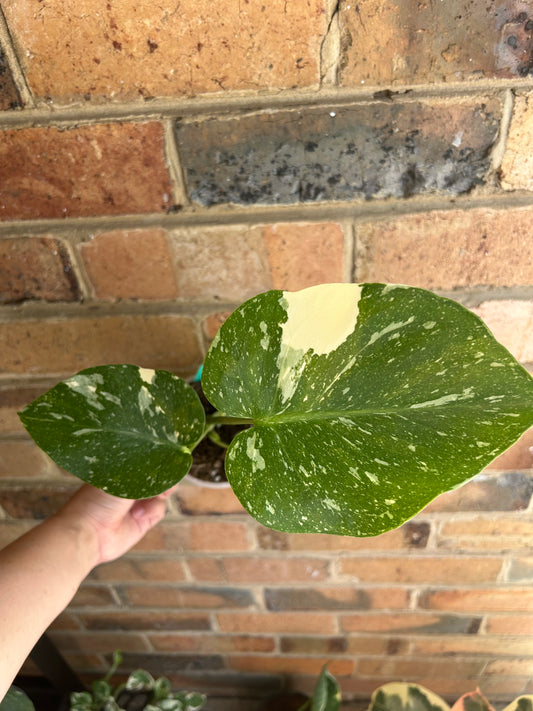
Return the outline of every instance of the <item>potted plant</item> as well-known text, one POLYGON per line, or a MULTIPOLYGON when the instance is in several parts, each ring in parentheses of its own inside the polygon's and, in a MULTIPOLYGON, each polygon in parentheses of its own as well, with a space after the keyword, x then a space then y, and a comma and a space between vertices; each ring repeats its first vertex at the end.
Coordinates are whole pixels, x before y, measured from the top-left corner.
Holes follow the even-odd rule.
POLYGON ((91 367, 60 383, 26 407, 19 416, 33 439, 56 463, 85 481, 116 495, 131 498, 151 497, 178 483, 189 470, 196 446, 220 425, 244 425, 227 450, 225 465, 229 483, 245 508, 264 525, 283 531, 373 536, 401 525, 440 493, 455 488, 477 474, 533 424, 533 378, 494 337, 479 318, 459 304, 419 288, 380 284, 325 284, 296 292, 268 291, 245 302, 223 324, 208 350, 202 373, 202 388, 215 411, 208 416, 191 385, 170 373, 124 364, 91 367))
POLYGON ((140 669, 133 672, 129 675, 125 682, 113 687, 110 682, 122 660, 121 652, 117 650, 113 655, 112 665, 104 678, 93 682, 90 691, 73 692, 70 696, 70 711, 199 711, 204 705, 206 699, 205 695, 194 692, 183 691, 173 692, 169 681, 164 676, 156 679, 147 671, 140 669))

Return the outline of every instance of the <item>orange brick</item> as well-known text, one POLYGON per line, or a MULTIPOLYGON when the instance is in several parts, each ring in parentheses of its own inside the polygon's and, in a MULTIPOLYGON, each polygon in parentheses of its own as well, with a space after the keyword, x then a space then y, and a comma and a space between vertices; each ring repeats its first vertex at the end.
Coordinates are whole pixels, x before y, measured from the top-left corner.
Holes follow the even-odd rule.
POLYGON ((392 556, 387 558, 362 559, 356 558, 342 559, 340 563, 340 574, 353 576, 360 581, 369 582, 408 583, 446 583, 455 585, 470 583, 480 583, 495 582, 500 572, 502 565, 502 560, 496 557, 488 557, 468 558, 459 556, 453 557, 407 557, 392 556))
POLYGON ((207 635, 196 634, 192 635, 174 634, 154 634, 149 636, 150 643, 156 651, 169 652, 194 652, 200 654, 225 654, 251 652, 273 652, 275 648, 274 638, 265 636, 235 635, 207 635))
POLYGON ((304 551, 326 551, 339 552, 344 551, 359 552, 379 550, 395 550, 405 548, 425 548, 429 534, 429 523, 412 521, 399 528, 374 537, 361 538, 321 534, 292 534, 288 536, 288 546, 291 550, 304 551))
POLYGON ((356 230, 356 280, 362 282, 382 282, 407 284, 432 289, 452 289, 458 287, 489 286, 521 286, 533 283, 533 243, 530 232, 533 209, 529 207, 515 210, 478 209, 470 211, 439 211, 401 216, 391 220, 380 220, 358 226, 356 230))
POLYGON ((367 612, 363 614, 344 614, 341 618, 341 628, 343 632, 369 632, 382 634, 409 635, 435 635, 462 634, 471 634, 477 632, 481 622, 481 618, 454 615, 421 613, 371 613, 367 612))
POLYGON ((45 236, 34 238, 13 238, 0 240, 0 263, 2 267, 0 274, 0 304, 20 302, 30 300, 41 300, 53 302, 78 300, 80 295, 78 283, 68 251, 61 241, 45 236))
POLYGON ((315 581, 327 579, 330 562, 319 559, 307 558, 242 558, 232 557, 223 559, 224 571, 229 581, 237 583, 245 582, 264 583, 271 583, 315 581))
POLYGON ((191 551, 211 552, 234 551, 246 551, 251 549, 251 545, 248 534, 247 525, 243 523, 208 521, 209 520, 197 521, 193 520, 189 525, 189 531, 190 541, 189 546, 191 551))
POLYGON ((505 635, 533 635, 533 615, 509 615, 491 615, 487 617, 486 630, 487 634, 494 635, 502 634, 505 635))
POLYGON ((177 500, 180 511, 186 515, 223 514, 231 514, 244 513, 246 512, 230 487, 213 489, 201 486, 194 485, 184 481, 180 485, 177 490, 175 496, 177 500))
POLYGON ((51 633, 51 638, 58 649, 62 653, 74 651, 85 653, 109 654, 109 650, 119 649, 125 652, 136 652, 149 651, 150 647, 146 640, 142 635, 133 633, 105 632, 65 632, 55 631, 51 633))
MULTIPOLYGON (((511 559, 510 564, 506 572, 506 580, 513 582, 522 580, 525 581, 531 581, 533 578, 533 557, 529 556, 525 556, 523 557, 516 557, 511 559)), ((530 544, 528 549, 530 551, 530 544)))
POLYGON ((313 224, 280 224, 263 227, 262 233, 272 280, 272 288, 292 291, 309 287, 320 283, 343 282, 345 277, 343 260, 344 248, 344 238, 341 226, 335 223, 313 224))
POLYGON ((35 94, 65 101, 87 96, 108 97, 122 100, 141 97, 194 95, 205 92, 312 86, 318 84, 320 46, 327 24, 323 0, 294 0, 289 5, 276 0, 265 12, 264 5, 251 3, 228 3, 224 0, 187 0, 175 8, 161 8, 143 0, 134 7, 123 0, 104 6, 94 0, 87 2, 83 15, 74 15, 72 0, 59 0, 51 11, 47 6, 35 9, 29 0, 8 0, 3 6, 11 30, 20 49, 19 53, 31 88, 35 94))
MULTIPOLYGON (((0 432, 7 433, 15 433, 19 434, 25 432, 17 413, 48 389, 47 387, 29 387, 21 386, 19 387, 8 387, 4 389, 0 389, 0 432)), ((55 384, 51 382, 50 387, 55 384)))
POLYGON ((217 558, 207 557, 208 558, 203 557, 201 558, 191 558, 187 560, 187 563, 193 579, 199 582, 226 582, 226 578, 223 566, 222 560, 217 558))
POLYGON ((524 537, 530 541, 533 536, 533 521, 516 516, 507 518, 473 518, 451 521, 443 521, 440 531, 441 536, 465 536, 469 537, 482 536, 505 538, 515 538, 524 537))
POLYGON ((490 474, 483 474, 466 483, 457 489, 443 494, 425 507, 424 513, 470 511, 474 512, 487 511, 517 511, 527 509, 532 496, 532 483, 528 473, 510 472, 498 475, 490 474))
POLYGON ((271 613, 267 614, 253 613, 218 613, 217 618, 219 627, 222 632, 227 632, 261 634, 279 633, 288 634, 296 633, 307 634, 334 634, 336 630, 336 616, 322 613, 271 613))
POLYGON ((97 234, 92 240, 81 245, 81 251, 87 272, 97 297, 103 299, 173 299, 178 295, 170 257, 165 238, 165 232, 159 228, 150 230, 116 231, 97 234))
POLYGON ((38 448, 33 441, 23 440, 2 440, 0 443, 0 478, 6 478, 19 479, 27 477, 34 478, 44 478, 49 479, 59 476, 59 470, 44 452, 38 448))
POLYGON ((185 580, 185 574, 182 561, 170 558, 145 559, 139 556, 123 557, 116 561, 98 566, 91 574, 91 579, 109 582, 119 582, 123 583, 141 581, 181 582, 185 580))
POLYGON ((512 300, 500 301, 487 301, 472 309, 474 313, 481 317, 497 339, 513 354, 516 359, 524 363, 533 362, 533 302, 512 300))
POLYGON ((463 612, 533 612, 533 591, 526 588, 505 587, 501 588, 470 590, 434 590, 423 592, 418 604, 422 608, 463 612))
POLYGON ((66 320, 47 320, 0 323, 0 349, 3 355, 0 372, 16 374, 57 374, 66 375, 86 367, 109 363, 134 363, 141 366, 180 372, 192 372, 202 359, 194 328, 194 324, 190 319, 179 316, 114 316, 99 318, 77 318, 66 320))
MULTIPOLYGON (((282 636, 280 639, 280 651, 287 654, 306 655, 335 655, 345 653, 348 647, 346 638, 342 636, 326 637, 328 636, 313 636, 305 635, 299 636, 296 635, 292 636, 282 636)), ((385 644, 379 638, 375 638, 380 645, 380 652, 383 648, 385 644)))
POLYGON ((117 602, 110 588, 100 585, 82 585, 74 597, 69 606, 70 608, 99 607, 117 606, 117 602))
POLYGON ((510 190, 520 189, 533 190, 533 95, 525 93, 515 97, 512 120, 506 145, 506 149, 501 167, 502 188, 510 190))
POLYGON ((493 461, 487 468, 490 470, 508 470, 513 471, 530 469, 533 470, 533 428, 525 433, 518 441, 505 452, 493 461))
POLYGON ((50 127, 32 128, 3 131, 0 145, 0 219, 71 217, 165 211, 171 205, 171 186, 165 162, 162 126, 157 122, 144 123, 120 123, 83 126, 65 130, 50 127))
POLYGON ((402 2, 398 0, 368 0, 362 5, 344 2, 340 11, 341 38, 340 83, 345 86, 406 84, 430 82, 466 81, 484 78, 527 76, 528 70, 527 60, 530 50, 530 32, 525 29, 529 18, 528 12, 518 13, 518 6, 506 1, 495 10, 490 0, 473 3, 457 0, 451 3, 420 4, 413 0, 402 2), (512 45, 508 40, 513 37, 512 45))
POLYGON ((203 325, 203 331, 208 341, 211 341, 215 336, 223 322, 227 319, 231 312, 226 311, 212 314, 205 318, 203 325))
POLYGON ((177 230, 171 234, 170 245, 175 264, 178 293, 180 297, 210 299, 240 303, 251 296, 270 288, 271 284, 266 257, 261 241, 261 232, 259 228, 229 226, 177 230))
POLYGON ((329 672, 336 676, 348 676, 352 674, 354 669, 354 660, 307 657, 293 657, 285 656, 249 656, 243 657, 235 656, 229 657, 229 667, 240 672, 277 672, 288 674, 293 673, 319 675, 323 667, 327 664, 329 672))
POLYGON ((406 654, 409 648, 409 642, 405 639, 392 637, 388 638, 385 636, 364 636, 356 635, 347 637, 347 653, 358 656, 375 655, 381 656, 386 655, 399 655, 406 654))
POLYGON ((254 604, 255 600, 249 591, 232 588, 182 587, 168 586, 142 585, 134 586, 121 586, 120 591, 130 605, 136 607, 200 608, 206 609, 225 608, 237 608, 248 607, 254 604))

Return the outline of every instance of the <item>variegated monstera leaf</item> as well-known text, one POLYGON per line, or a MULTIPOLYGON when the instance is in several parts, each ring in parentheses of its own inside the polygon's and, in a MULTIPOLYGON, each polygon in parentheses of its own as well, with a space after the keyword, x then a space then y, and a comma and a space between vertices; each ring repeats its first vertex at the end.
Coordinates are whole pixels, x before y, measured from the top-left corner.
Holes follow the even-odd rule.
MULTIPOLYGON (((332 284, 294 292, 271 291, 252 298, 235 311, 223 325, 207 354, 202 380, 204 392, 220 413, 213 421, 236 419, 252 425, 236 436, 226 455, 226 470, 231 486, 246 509, 263 524, 283 531, 336 533, 363 536, 375 535, 400 525, 441 493, 467 481, 513 443, 533 422, 533 379, 495 339, 481 320, 457 303, 416 288, 376 284, 332 284)), ((130 498, 151 497, 179 481, 189 469, 193 449, 206 432, 203 410, 194 391, 184 381, 163 371, 149 371, 130 365, 93 367, 60 384, 27 407, 20 417, 35 441, 61 466, 89 482, 112 493, 130 498)))
POLYGON ((225 458, 229 482, 245 508, 263 524, 283 531, 336 533, 363 536, 375 535, 400 525, 442 492, 454 488, 474 476, 533 424, 533 379, 495 339, 482 321, 461 305, 421 289, 379 284, 332 284, 291 292, 271 291, 251 299, 229 316, 207 354, 202 380, 204 391, 216 408, 232 416, 250 418, 254 426, 235 437, 225 458))

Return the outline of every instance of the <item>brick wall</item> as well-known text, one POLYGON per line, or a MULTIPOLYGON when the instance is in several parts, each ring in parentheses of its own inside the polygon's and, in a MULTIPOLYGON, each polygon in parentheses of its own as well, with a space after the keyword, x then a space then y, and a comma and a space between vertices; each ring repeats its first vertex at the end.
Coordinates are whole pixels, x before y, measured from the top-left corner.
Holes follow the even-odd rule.
MULTIPOLYGON (((220 323, 243 299, 269 288, 296 289, 326 281, 392 281, 427 287, 472 307, 525 366, 533 365, 533 4, 524 0, 421 2, 410 0, 270 0, 97 1, 2 0, 0 24, 0 546, 55 510, 78 484, 52 464, 25 436, 14 413, 58 379, 92 364, 125 361, 191 375, 220 323)), ((383 681, 416 680, 451 698, 478 685, 494 700, 533 691, 533 555, 532 551, 533 435, 529 434, 471 483, 438 499, 403 528, 372 540, 281 534, 260 527, 245 514, 229 489, 217 494, 183 483, 164 522, 124 559, 97 569, 50 632, 73 668, 88 676, 104 669, 114 647, 126 651, 126 669, 141 665, 217 697, 258 697, 284 683, 307 691, 325 660, 341 682, 345 698, 365 697, 383 681)))

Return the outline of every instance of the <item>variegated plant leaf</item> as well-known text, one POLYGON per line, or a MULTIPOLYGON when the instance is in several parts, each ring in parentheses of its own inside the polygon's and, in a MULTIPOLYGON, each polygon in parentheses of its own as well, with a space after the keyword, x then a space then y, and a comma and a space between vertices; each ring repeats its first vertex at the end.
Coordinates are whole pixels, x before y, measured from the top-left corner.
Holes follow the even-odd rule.
POLYGON ((35 441, 58 465, 87 482, 112 494, 128 498, 147 498, 161 493, 179 481, 188 471, 192 461, 191 450, 204 433, 205 413, 195 391, 181 379, 165 371, 144 369, 133 365, 107 365, 87 369, 57 385, 25 408, 20 415, 21 421, 35 441))
POLYGON ((533 422, 533 379, 496 339, 478 317, 455 302, 417 288, 376 284, 335 284, 313 287, 297 292, 271 291, 250 299, 234 312, 222 326, 207 355, 202 376, 203 390, 216 408, 229 416, 251 418, 254 426, 236 436, 225 457, 229 482, 245 508, 263 524, 282 531, 315 532, 371 536, 399 526, 441 493, 469 480, 515 441, 533 422))

